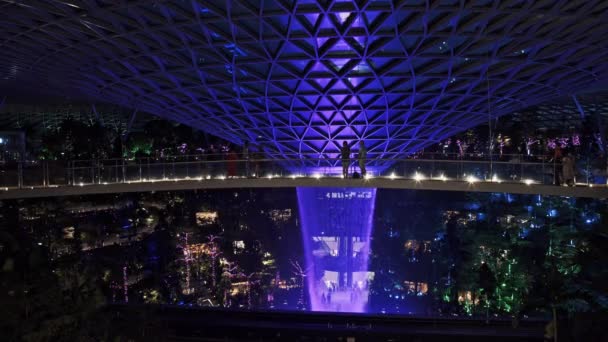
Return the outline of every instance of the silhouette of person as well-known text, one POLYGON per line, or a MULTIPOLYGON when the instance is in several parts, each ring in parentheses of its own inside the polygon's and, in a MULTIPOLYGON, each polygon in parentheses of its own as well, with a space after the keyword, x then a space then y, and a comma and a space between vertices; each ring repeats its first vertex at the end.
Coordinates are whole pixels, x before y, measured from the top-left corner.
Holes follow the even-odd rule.
POLYGON ((340 149, 342 165, 343 176, 344 178, 348 178, 348 169, 350 162, 350 157, 351 151, 346 141, 344 141, 341 149, 340 149))
POLYGON ((367 150, 363 141, 361 140, 359 143, 359 147, 358 160, 362 178, 363 177, 365 177, 366 173, 366 167, 365 163, 367 158, 367 150))

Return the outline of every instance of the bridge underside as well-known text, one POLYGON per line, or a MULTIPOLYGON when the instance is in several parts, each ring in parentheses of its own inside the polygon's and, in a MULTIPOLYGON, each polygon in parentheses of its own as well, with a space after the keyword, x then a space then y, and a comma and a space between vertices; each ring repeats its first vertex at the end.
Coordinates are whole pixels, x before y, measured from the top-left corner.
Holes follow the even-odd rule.
POLYGON ((535 184, 527 185, 522 183, 492 182, 480 182, 430 180, 418 181, 410 179, 400 179, 380 178, 364 179, 316 178, 298 177, 300 178, 250 178, 187 180, 169 181, 149 181, 109 184, 97 184, 77 186, 67 186, 14 189, 8 189, 0 192, 0 200, 11 199, 101 194, 137 192, 164 191, 197 190, 259 188, 331 187, 373 188, 442 191, 505 193, 535 195, 598 198, 608 198, 608 188, 604 186, 589 186, 569 187, 535 184))

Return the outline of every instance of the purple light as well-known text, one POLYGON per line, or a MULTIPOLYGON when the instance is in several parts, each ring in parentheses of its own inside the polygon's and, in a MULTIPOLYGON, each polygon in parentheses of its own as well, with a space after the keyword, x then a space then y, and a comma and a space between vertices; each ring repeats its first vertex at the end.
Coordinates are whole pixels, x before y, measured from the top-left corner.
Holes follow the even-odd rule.
POLYGON ((365 312, 368 299, 368 282, 372 276, 368 269, 369 265, 370 240, 376 193, 376 188, 312 188, 298 187, 297 191, 301 223, 306 266, 306 284, 311 311, 352 312, 365 312))

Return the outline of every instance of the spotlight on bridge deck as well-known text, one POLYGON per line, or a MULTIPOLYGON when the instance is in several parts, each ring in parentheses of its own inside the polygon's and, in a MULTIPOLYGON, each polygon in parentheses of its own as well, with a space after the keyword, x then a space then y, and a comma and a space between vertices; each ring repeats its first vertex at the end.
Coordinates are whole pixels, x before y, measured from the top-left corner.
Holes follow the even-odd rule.
POLYGON ((531 179, 524 179, 523 182, 524 184, 529 185, 536 183, 531 179))
POLYGON ((226 179, 226 176, 225 175, 221 175, 217 177, 217 179, 224 180, 226 179))
POLYGON ((373 178, 374 177, 369 174, 366 174, 364 177, 364 179, 368 180, 373 178))
POLYGON ((472 184, 479 181, 479 179, 472 175, 470 175, 466 177, 466 181, 471 184, 472 184))
POLYGON ((314 176, 313 177, 318 180, 319 179, 322 177, 320 174, 316 173, 312 175, 314 176))
POLYGON ((273 175, 268 175, 267 177, 268 179, 272 179, 273 177, 273 175))
POLYGON ((497 175, 493 175, 491 180, 492 182, 501 183, 502 181, 503 180, 499 179, 497 175))
POLYGON ((424 175, 417 172, 416 172, 413 177, 413 179, 417 182, 419 182, 425 179, 424 175))
POLYGON ((442 174, 438 177, 437 178, 437 179, 445 182, 446 180, 447 182, 447 177, 443 174, 442 174))
POLYGON ((392 172, 389 177, 391 180, 394 180, 396 177, 395 173, 393 172, 392 172))

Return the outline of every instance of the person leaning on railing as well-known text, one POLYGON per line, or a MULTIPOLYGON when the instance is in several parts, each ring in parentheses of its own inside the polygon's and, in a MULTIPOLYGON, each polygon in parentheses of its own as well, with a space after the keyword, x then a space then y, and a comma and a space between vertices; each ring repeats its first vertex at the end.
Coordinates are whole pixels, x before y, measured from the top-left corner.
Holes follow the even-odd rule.
POLYGON ((367 156, 367 151, 365 146, 364 141, 360 140, 359 145, 358 160, 361 173, 361 176, 364 177, 366 176, 366 166, 365 164, 367 156))

